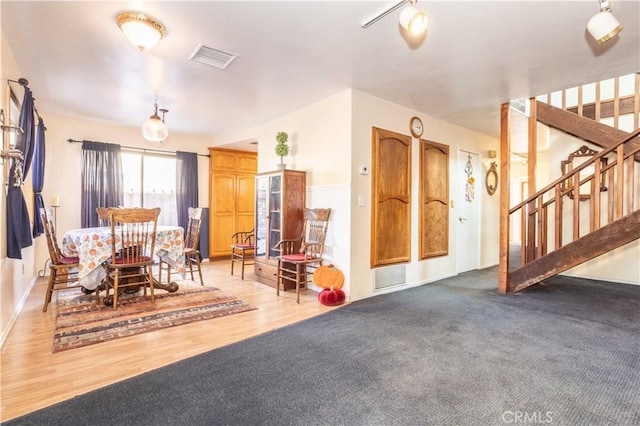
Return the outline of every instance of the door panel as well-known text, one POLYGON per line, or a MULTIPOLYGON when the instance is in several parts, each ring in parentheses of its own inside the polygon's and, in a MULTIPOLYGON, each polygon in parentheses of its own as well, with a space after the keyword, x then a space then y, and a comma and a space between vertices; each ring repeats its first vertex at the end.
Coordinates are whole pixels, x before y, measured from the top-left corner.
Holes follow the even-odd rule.
POLYGON ((458 235, 458 265, 457 272, 460 273, 479 268, 479 247, 481 194, 484 187, 479 155, 471 152, 460 150, 456 172, 460 177, 457 192, 458 201, 456 210, 458 235), (473 178, 473 185, 467 185, 469 178, 473 178))
POLYGON ((373 127, 372 138, 372 231, 371 267, 407 262, 411 261, 411 137, 373 127))
POLYGON ((422 204, 420 210, 420 259, 448 255, 449 241, 449 146, 433 142, 421 140, 421 173, 420 198, 422 204))

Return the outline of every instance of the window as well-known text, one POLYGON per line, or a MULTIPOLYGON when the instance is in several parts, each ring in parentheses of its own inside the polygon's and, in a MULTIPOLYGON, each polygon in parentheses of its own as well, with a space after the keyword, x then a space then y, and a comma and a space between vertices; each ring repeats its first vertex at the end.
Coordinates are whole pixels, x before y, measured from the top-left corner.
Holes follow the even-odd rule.
POLYGON ((158 225, 174 225, 178 223, 177 214, 176 187, 176 156, 133 152, 121 152, 123 175, 124 207, 141 207, 148 208, 161 207, 161 213, 158 220, 158 225))

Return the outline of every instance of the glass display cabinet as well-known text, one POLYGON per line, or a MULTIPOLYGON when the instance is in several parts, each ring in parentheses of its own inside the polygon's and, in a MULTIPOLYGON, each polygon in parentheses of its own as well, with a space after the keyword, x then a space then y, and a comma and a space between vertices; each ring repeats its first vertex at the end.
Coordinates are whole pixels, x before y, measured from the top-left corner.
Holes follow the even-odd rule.
MULTIPOLYGON (((280 239, 295 239, 301 237, 303 222, 303 211, 305 207, 306 185, 306 172, 289 170, 263 173, 256 175, 255 192, 256 196, 255 215, 255 225, 256 247, 254 268, 255 268, 256 281, 275 287, 277 272, 277 258, 281 252, 276 247, 280 239)), ((282 291, 290 289, 281 286, 282 291)))

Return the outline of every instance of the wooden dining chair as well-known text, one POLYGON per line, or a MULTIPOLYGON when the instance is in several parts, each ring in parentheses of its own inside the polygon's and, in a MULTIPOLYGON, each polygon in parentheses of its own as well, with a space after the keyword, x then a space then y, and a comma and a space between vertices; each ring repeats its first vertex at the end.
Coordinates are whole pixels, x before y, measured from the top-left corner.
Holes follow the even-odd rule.
POLYGON ((152 268, 154 259, 157 222, 161 209, 157 208, 150 209, 138 208, 113 209, 109 215, 112 244, 112 255, 108 264, 107 285, 105 299, 107 306, 112 299, 113 310, 117 309, 119 296, 126 287, 143 287, 144 296, 147 296, 147 288, 149 288, 151 302, 155 304, 154 287, 154 280, 152 268), (114 289, 112 298, 109 295, 111 289, 114 289))
POLYGON ((241 267, 241 279, 244 280, 245 270, 245 265, 250 265, 254 263, 255 259, 255 237, 254 230, 249 231, 242 231, 234 233, 231 238, 232 239, 231 250, 231 276, 234 272, 234 263, 240 263, 241 267))
POLYGON ((108 226, 109 224, 108 212, 108 208, 104 207, 97 207, 96 210, 98 217, 99 226, 102 227, 108 226))
POLYGON ((78 280, 78 275, 79 259, 76 257, 69 257, 63 256, 57 242, 56 232, 54 224, 53 214, 50 208, 40 208, 40 217, 45 233, 50 258, 49 275, 43 308, 43 312, 46 312, 49 304, 51 302, 53 291, 77 287, 81 287, 78 280))
MULTIPOLYGON (((184 239, 184 246, 185 264, 189 269, 192 281, 194 278, 194 269, 198 272, 201 285, 204 285, 201 268, 201 256, 198 247, 203 220, 203 209, 199 208, 189 207, 188 212, 189 220, 184 239)), ((168 282, 171 282, 171 265, 161 259, 159 266, 159 281, 162 282, 161 278, 163 269, 167 269, 168 282)))
POLYGON ((305 208, 303 218, 303 230, 300 238, 280 240, 275 248, 279 250, 276 285, 276 292, 279 296, 280 284, 284 285, 285 281, 294 281, 296 288, 296 300, 299 304, 300 287, 306 287, 310 276, 323 262, 324 246, 331 209, 309 209, 305 208), (300 247, 297 253, 295 247, 300 247))

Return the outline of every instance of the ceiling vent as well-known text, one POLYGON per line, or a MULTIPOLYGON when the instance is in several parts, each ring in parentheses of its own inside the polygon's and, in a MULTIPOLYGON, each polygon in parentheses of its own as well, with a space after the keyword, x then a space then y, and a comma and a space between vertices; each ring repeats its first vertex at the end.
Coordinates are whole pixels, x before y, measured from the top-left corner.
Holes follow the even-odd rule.
POLYGON ((227 67, 237 56, 233 54, 220 50, 212 48, 199 44, 191 55, 189 59, 198 62, 221 69, 226 69, 227 67))

